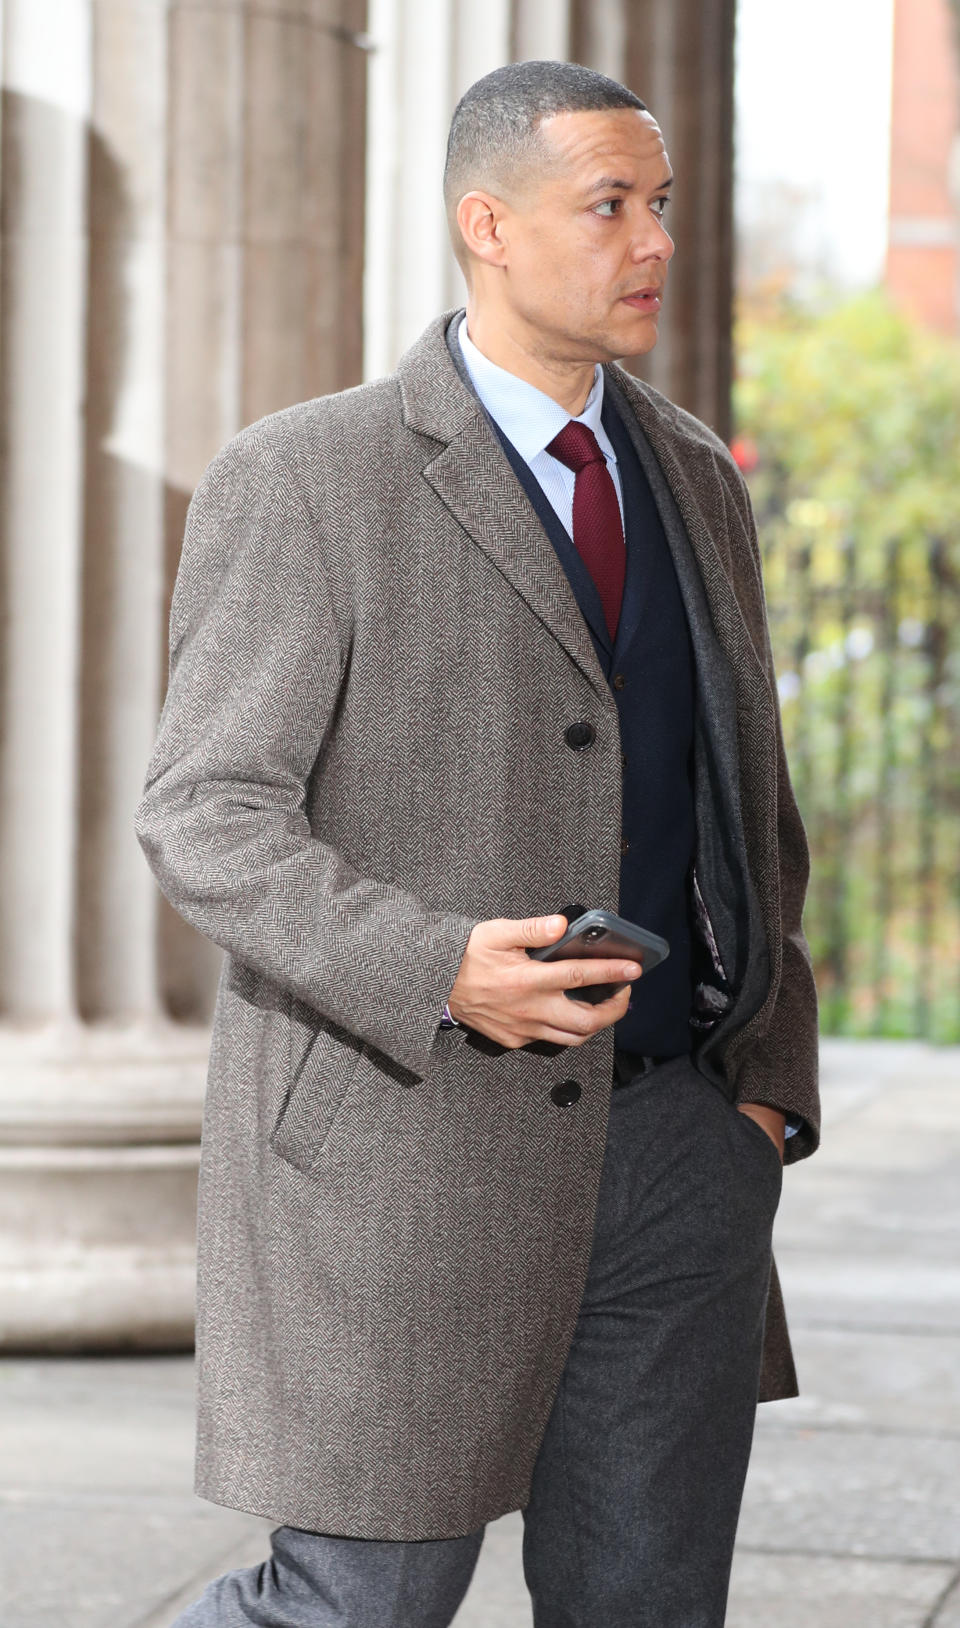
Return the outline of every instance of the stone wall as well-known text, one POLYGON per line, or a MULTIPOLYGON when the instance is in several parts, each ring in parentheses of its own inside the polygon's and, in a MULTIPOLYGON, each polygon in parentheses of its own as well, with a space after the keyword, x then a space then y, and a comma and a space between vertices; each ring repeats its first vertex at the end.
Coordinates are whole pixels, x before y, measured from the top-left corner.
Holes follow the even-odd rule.
POLYGON ((164 691, 166 623, 187 501, 203 466, 241 426, 276 407, 359 380, 366 52, 356 37, 365 18, 356 0, 3 0, 0 146, 0 364, 3 428, 0 498, 0 1140, 0 1343, 9 1345, 184 1344, 192 1337, 193 1203, 208 1029, 220 954, 181 924, 158 894, 131 825, 164 691))
POLYGON ((462 297, 438 196, 447 123, 461 89, 489 68, 513 57, 575 57, 629 81, 661 120, 678 180, 672 227, 679 239, 656 353, 643 364, 653 382, 726 434, 728 413, 733 0, 369 0, 288 0, 2 0, 0 7, 0 412, 0 606, 0 1347, 42 1349, 189 1345, 192 1336, 194 1203, 208 1028, 221 956, 166 908, 135 841, 132 822, 165 688, 166 621, 189 495, 206 463, 239 428, 269 411, 386 371, 436 312, 462 297))

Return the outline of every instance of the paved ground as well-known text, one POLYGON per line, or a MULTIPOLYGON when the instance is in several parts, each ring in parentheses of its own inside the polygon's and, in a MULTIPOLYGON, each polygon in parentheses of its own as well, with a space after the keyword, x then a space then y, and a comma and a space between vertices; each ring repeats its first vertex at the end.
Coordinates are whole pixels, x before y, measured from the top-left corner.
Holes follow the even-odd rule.
MULTIPOLYGON (((739 1535, 727 1628, 960 1628, 960 1048, 936 1051, 918 1045, 827 1042, 823 1049, 825 1145, 813 1159, 786 1172, 775 1243, 800 1370, 802 1397, 761 1407, 739 1535)), ((267 1524, 201 1502, 192 1496, 192 1373, 189 1358, 7 1360, 0 1367, 0 1622, 3 1628, 165 1628, 211 1576, 237 1564, 252 1564, 266 1553, 267 1524)), ((531 1628, 519 1560, 520 1517, 511 1516, 489 1528, 475 1580, 455 1628, 531 1628)))

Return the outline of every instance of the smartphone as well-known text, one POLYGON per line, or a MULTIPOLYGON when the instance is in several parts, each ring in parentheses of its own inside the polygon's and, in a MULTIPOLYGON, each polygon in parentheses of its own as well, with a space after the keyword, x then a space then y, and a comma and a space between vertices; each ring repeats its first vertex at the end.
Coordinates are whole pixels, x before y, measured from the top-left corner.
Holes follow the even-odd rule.
MULTIPOLYGON (((560 911, 569 918, 567 930, 561 938, 551 945, 526 949, 531 958, 545 961, 588 958, 621 958, 639 962, 645 976, 669 955, 669 945, 666 939, 611 912, 600 909, 581 911, 572 919, 569 911, 560 911)), ((597 1004, 611 997, 622 985, 596 984, 563 991, 569 998, 597 1004)))

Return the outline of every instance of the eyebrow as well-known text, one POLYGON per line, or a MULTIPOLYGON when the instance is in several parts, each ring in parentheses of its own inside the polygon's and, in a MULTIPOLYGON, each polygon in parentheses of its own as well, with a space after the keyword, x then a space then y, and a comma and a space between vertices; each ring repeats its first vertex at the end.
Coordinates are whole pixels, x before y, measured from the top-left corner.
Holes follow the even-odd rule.
MULTIPOLYGON (((635 183, 615 177, 603 177, 586 189, 588 195, 603 191, 614 190, 629 191, 635 189, 635 183)), ((652 190, 657 191, 665 190, 671 186, 674 179, 673 175, 669 175, 652 190)))

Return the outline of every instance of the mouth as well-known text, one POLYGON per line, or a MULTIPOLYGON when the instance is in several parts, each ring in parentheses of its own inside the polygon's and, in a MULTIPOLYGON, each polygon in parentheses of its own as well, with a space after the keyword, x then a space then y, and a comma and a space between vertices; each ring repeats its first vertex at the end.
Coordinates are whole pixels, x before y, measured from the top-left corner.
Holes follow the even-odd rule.
POLYGON ((638 289, 623 297, 623 302, 639 310, 649 312, 659 310, 662 303, 661 299, 662 285, 650 285, 649 287, 638 289))

